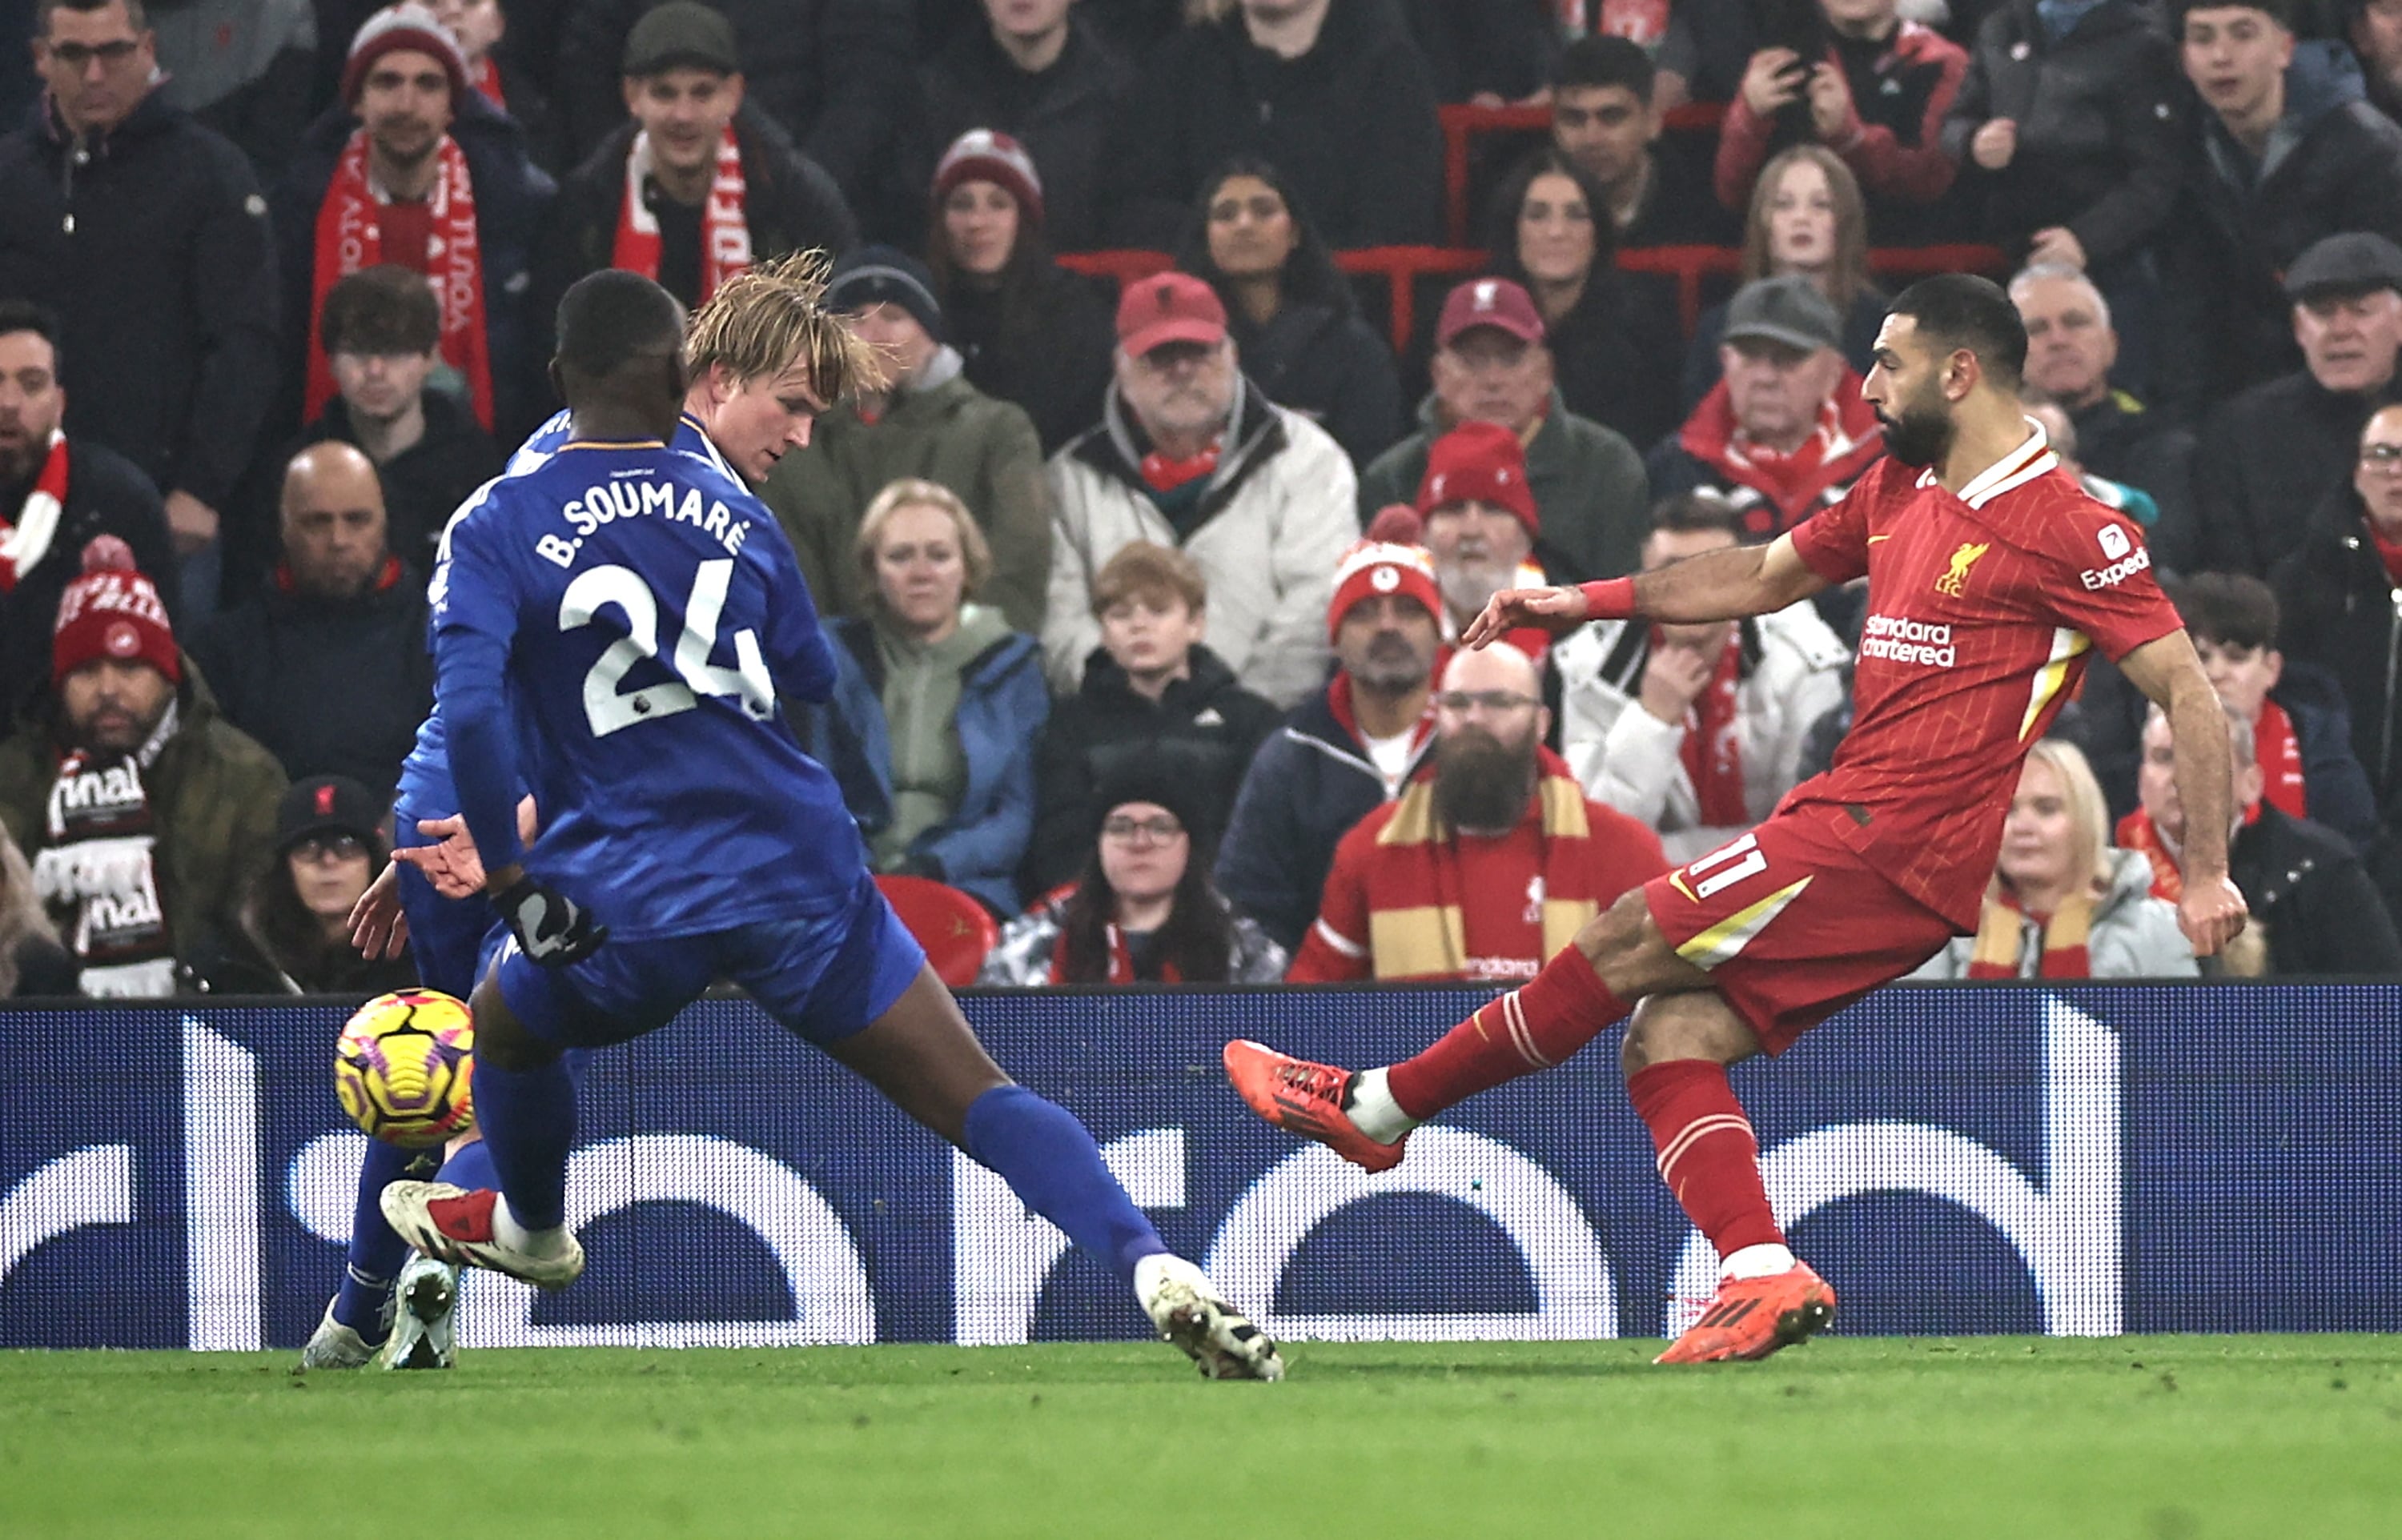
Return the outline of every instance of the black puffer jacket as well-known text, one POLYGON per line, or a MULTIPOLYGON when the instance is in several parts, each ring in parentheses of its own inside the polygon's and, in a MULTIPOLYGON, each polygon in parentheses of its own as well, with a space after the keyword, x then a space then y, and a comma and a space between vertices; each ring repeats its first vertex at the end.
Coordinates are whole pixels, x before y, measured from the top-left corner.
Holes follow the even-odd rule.
POLYGON ((1013 312, 998 291, 981 291, 955 279, 941 296, 947 340, 963 355, 965 378, 984 393, 1017 405, 1033 421, 1046 457, 1097 421, 1112 380, 1111 357, 1115 344, 1112 297, 1102 282, 1054 266, 1034 272, 1020 312, 1013 312))
POLYGON ((1957 186, 1972 207, 1981 207, 1986 236, 2020 251, 2035 229, 2064 225, 2078 237, 2091 268, 2106 268, 2145 246, 2167 221, 2183 181, 2187 152, 2181 123, 2187 99, 2175 51, 2148 7, 2133 0, 2106 0, 2082 17, 2057 44, 2050 42, 2036 13, 2036 0, 2011 0, 1984 18, 1970 51, 1970 67, 1943 129, 1942 144, 1962 163, 1957 186), (2001 172, 1985 172, 1969 157, 1968 143, 1984 122, 1999 117, 2017 122, 2016 156, 2001 172))
POLYGON ((2271 577, 2280 605, 2280 647, 2288 659, 2313 665, 2336 677, 2349 711, 2354 753, 2366 771, 2384 821, 2391 825, 2402 795, 2402 591, 2395 588, 2367 533, 2361 500, 2347 482, 2323 498, 2298 543, 2277 566, 2271 577))
POLYGON ((1218 888, 1289 952, 1296 949, 1318 915, 1335 846, 1352 827, 1388 799, 1381 775, 1368 758, 1365 745, 1332 708, 1333 691, 1347 691, 1347 680, 1338 679, 1335 686, 1301 703, 1262 744, 1242 784, 1214 872, 1218 888))
POLYGON ((1256 749, 1280 720, 1274 705, 1240 685, 1226 664, 1202 645, 1190 653, 1191 677, 1171 682, 1157 702, 1135 692, 1121 667, 1102 650, 1088 658, 1079 693, 1056 703, 1047 722, 1037 763, 1037 818, 1019 883, 1026 892, 1038 896, 1078 875, 1092 847, 1092 794, 1120 758, 1138 751, 1166 754, 1208 814, 1204 841, 1214 841, 1227 828, 1236 797, 1256 749))
POLYGON ((2402 945, 2384 902, 2360 860, 2339 835, 2312 820, 2295 818, 2264 803, 2256 820, 2239 830, 2229 848, 2229 873, 2267 941, 2272 976, 2394 977, 2402 974, 2402 945))
POLYGON ((2304 43, 2285 73, 2287 111, 2258 162, 2234 141, 2213 111, 2194 109, 2193 157, 2177 213, 2160 248, 2168 311, 2160 339, 2168 366, 2155 372, 2172 389, 2171 405, 2215 402, 2301 365, 2282 274, 2311 244, 2338 232, 2372 231, 2402 242, 2402 130, 2367 103, 2357 66, 2340 44, 2304 43))
POLYGON ((1443 144, 1434 88, 1425 61, 1388 0, 1332 0, 1317 42, 1308 52, 1289 62, 1251 44, 1241 14, 1179 33, 1155 50, 1113 137, 1111 233, 1113 244, 1175 249, 1204 179, 1215 168, 1240 156, 1263 158, 1283 172, 1333 249, 1440 242, 1443 144))
POLYGON ((1103 245, 1100 187, 1111 129, 1132 81, 1132 66, 1099 36, 1082 5, 1070 12, 1070 33, 1066 48, 1050 68, 1029 76, 1003 54, 981 15, 959 32, 919 74, 924 102, 904 173, 914 188, 926 189, 943 152, 962 133, 979 127, 1005 131, 1024 144, 1042 179, 1045 230, 1055 249, 1076 252, 1103 245))
POLYGON ((1231 327, 1243 370, 1273 402, 1317 420, 1341 445, 1357 468, 1363 468, 1403 435, 1402 403, 1396 364, 1383 338, 1355 313, 1323 305, 1289 303, 1262 327, 1230 306, 1231 327))
POLYGON ((2306 370, 2249 389, 2211 414, 2199 439, 2193 462, 2198 569, 2265 576, 2305 538, 2310 513, 2337 488, 2347 488, 2362 429, 2373 409, 2402 395, 2402 378, 2371 395, 2328 392, 2306 370))
POLYGON ((0 296, 33 297, 60 312, 66 327, 61 351, 69 434, 111 447, 132 461, 163 493, 183 490, 221 510, 246 464, 273 399, 280 334, 276 250, 259 186, 239 149, 152 93, 117 130, 78 152, 48 112, 0 144, 0 296))

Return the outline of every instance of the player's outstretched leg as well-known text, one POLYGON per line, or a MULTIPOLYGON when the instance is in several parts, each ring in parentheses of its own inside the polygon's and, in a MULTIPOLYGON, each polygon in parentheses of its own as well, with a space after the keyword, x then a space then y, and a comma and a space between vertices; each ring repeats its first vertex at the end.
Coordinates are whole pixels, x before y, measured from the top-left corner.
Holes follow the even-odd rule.
POLYGON ((1630 1024, 1621 1054, 1631 1101, 1654 1139, 1661 1176, 1694 1225, 1719 1252, 1721 1272, 1718 1288, 1696 1320, 1655 1362, 1671 1364, 1758 1359, 1805 1340, 1831 1324, 1836 1305, 1835 1292, 1788 1250, 1760 1177, 1757 1137, 1728 1080, 1727 1066, 1759 1052, 1758 1038, 1720 996, 1704 991, 1647 999, 1630 1024))
MULTIPOLYGON (((402 1269, 396 1287, 392 1335, 383 1359, 386 1369, 431 1369, 453 1368, 456 1356, 455 1316, 459 1271, 452 1263, 418 1254, 402 1269)), ((434 1180, 467 1191, 497 1187, 497 1178, 487 1146, 479 1136, 455 1148, 434 1180)))
POLYGON ((1208 1379, 1281 1379, 1284 1367, 1274 1341, 1223 1298, 1196 1265, 1175 1256, 1109 1170, 1089 1131, 1067 1110, 1012 1082, 982 1049, 941 981, 922 966, 914 980, 865 1029, 828 1044, 829 1053, 871 1082, 907 1113, 999 1175, 1023 1202, 1124 1278, 1161 1336, 1181 1349, 1208 1379))
POLYGON ((382 1210, 398 1233, 428 1256, 455 1264, 481 1266, 544 1288, 564 1288, 581 1275, 585 1254, 564 1218, 565 1169, 576 1125, 573 1077, 559 1052, 526 1029, 502 998, 495 968, 476 988, 473 1003, 476 1030, 476 1105, 478 1128, 499 1179, 499 1189, 466 1190, 446 1182, 396 1182, 383 1189, 382 1210))
POLYGON ((303 1368, 361 1368, 374 1356, 394 1325, 394 1283, 407 1257, 408 1244, 386 1222, 379 1203, 385 1187, 410 1175, 413 1164, 420 1175, 431 1172, 439 1156, 435 1151, 407 1149, 370 1138, 360 1173, 342 1284, 302 1353, 303 1368))
POLYGON ((1589 924, 1528 983, 1488 1002, 1417 1055, 1386 1068, 1354 1074, 1341 1067, 1292 1058, 1247 1039, 1228 1044, 1222 1058, 1236 1093, 1263 1119, 1302 1137, 1314 1139, 1373 1173, 1399 1163, 1408 1131, 1475 1093, 1563 1063, 1629 1012, 1635 1000, 1663 990, 1706 988, 1707 975, 1677 956, 1652 922, 1641 890, 1629 893, 1589 924))

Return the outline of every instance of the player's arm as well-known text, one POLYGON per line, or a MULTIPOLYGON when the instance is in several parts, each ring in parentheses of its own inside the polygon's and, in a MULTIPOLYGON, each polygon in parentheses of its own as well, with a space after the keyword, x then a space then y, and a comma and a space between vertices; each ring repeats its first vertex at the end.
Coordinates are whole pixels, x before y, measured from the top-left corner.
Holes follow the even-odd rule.
POLYGON ((1678 623, 1697 623, 1746 617, 1777 611, 1825 589, 1829 583, 1802 559, 1789 532, 1764 545, 1743 545, 1705 553, 1636 575, 1566 587, 1507 590, 1496 595, 1462 633, 1468 646, 1480 647, 1513 629, 1535 626, 1559 635, 1591 620, 1637 617, 1678 623))
POLYGON ((2119 667, 2167 716, 2174 748, 2176 787, 2185 816, 2184 893, 2179 902, 2179 923, 2198 956, 2214 955, 2243 929, 2246 918, 2245 903, 2228 874, 2228 838, 2233 822, 2231 758, 2226 712, 2201 665, 2186 631, 2178 629, 2138 646, 2119 659, 2119 667))

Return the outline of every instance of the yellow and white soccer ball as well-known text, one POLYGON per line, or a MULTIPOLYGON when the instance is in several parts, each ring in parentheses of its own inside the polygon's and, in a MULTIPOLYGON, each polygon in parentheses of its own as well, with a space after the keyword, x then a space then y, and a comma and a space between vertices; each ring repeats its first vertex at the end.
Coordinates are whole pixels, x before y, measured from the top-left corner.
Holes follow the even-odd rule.
POLYGON ((393 1145, 413 1149, 438 1146, 473 1128, 472 1079, 473 1024, 469 1007, 453 997, 431 990, 408 989, 383 995, 364 1004, 343 1026, 335 1056, 335 1089, 345 1111, 364 1133, 393 1145))

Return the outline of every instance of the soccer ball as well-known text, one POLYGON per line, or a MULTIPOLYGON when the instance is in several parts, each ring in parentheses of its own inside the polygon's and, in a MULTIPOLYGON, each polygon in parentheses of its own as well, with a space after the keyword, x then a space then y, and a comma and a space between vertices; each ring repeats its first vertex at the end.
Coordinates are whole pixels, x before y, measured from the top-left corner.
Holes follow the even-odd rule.
POLYGON ((474 1126, 471 1093, 473 1026, 468 1006, 450 996, 421 988, 382 995, 361 1007, 343 1026, 335 1055, 335 1087, 343 1108, 362 1131, 389 1144, 410 1148, 436 1147, 474 1126))

